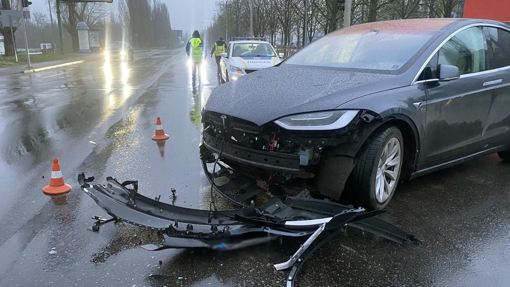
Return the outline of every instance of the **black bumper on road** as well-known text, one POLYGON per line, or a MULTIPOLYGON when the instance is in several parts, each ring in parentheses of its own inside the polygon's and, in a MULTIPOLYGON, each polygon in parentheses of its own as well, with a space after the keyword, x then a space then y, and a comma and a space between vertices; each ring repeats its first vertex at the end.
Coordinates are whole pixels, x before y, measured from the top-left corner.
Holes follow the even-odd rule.
MULTIPOLYGON (((253 205, 242 209, 221 211, 199 210, 171 205, 144 196, 138 193, 138 181, 120 182, 109 176, 106 185, 90 185, 94 178, 86 178, 83 173, 77 178, 82 190, 89 196, 116 221, 125 221, 132 224, 157 230, 163 233, 165 239, 164 244, 153 244, 142 246, 148 250, 159 250, 169 248, 208 248, 216 250, 230 250, 267 242, 278 237, 299 237, 310 235, 308 239, 290 260, 284 263, 274 265, 277 270, 292 269, 286 286, 292 286, 300 267, 309 256, 324 243, 335 237, 347 226, 367 231, 401 244, 408 242, 419 243, 412 235, 376 216, 386 211, 366 211, 361 208, 354 208, 322 200, 292 197, 282 200, 274 198, 260 206, 253 205), (302 214, 308 214, 305 219, 302 214)), ((206 175, 215 189, 225 196, 226 190, 221 191, 222 187, 230 185, 217 186, 214 182, 213 174, 206 171, 206 175)), ((92 230, 99 231, 100 219, 92 230)), ((107 222, 112 220, 102 220, 107 222)))

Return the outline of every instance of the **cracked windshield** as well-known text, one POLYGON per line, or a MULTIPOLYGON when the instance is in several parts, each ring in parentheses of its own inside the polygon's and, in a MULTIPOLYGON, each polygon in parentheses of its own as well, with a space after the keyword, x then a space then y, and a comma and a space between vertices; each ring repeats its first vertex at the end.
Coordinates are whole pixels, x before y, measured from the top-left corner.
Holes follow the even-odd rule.
POLYGON ((0 0, 0 286, 129 286, 313 287, 346 286, 507 286, 510 281, 510 208, 510 5, 499 0, 21 0, 0 0))

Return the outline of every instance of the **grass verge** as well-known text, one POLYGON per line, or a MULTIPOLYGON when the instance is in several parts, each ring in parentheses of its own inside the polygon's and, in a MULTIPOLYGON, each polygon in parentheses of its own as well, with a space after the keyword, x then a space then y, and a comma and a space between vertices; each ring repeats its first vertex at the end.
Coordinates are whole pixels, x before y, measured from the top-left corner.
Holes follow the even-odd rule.
MULTIPOLYGON (((80 58, 84 54, 76 53, 69 53, 67 54, 44 54, 30 55, 30 59, 31 63, 40 63, 53 61, 68 60, 80 58)), ((26 65, 26 58, 25 54, 18 54, 18 62, 16 62, 14 56, 0 56, 0 68, 2 68, 22 65, 26 65)))

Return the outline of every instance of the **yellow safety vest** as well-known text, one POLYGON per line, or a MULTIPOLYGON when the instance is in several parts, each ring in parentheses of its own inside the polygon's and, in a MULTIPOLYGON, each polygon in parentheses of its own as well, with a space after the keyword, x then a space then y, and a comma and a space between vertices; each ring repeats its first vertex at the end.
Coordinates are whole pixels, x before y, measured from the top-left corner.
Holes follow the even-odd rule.
POLYGON ((203 53, 203 48, 201 39, 197 38, 193 38, 189 41, 191 45, 191 60, 194 62, 198 62, 202 61, 204 56, 203 53))
POLYGON ((217 42, 214 43, 215 47, 214 54, 216 56, 221 56, 221 54, 225 52, 226 48, 225 47, 225 43, 222 45, 218 46, 217 43, 217 42))

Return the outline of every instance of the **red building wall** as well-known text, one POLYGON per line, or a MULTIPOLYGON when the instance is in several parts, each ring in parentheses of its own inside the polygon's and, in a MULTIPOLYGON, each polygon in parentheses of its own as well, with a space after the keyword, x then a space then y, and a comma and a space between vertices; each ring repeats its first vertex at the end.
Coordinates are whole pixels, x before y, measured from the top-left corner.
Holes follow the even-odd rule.
POLYGON ((463 14, 463 18, 473 18, 488 19, 500 21, 505 22, 510 22, 510 0, 465 0, 465 4, 463 14))

